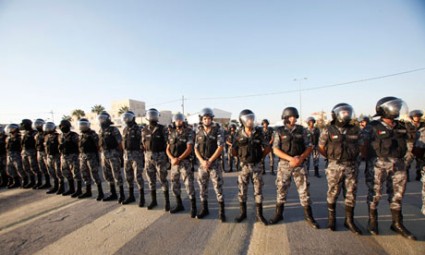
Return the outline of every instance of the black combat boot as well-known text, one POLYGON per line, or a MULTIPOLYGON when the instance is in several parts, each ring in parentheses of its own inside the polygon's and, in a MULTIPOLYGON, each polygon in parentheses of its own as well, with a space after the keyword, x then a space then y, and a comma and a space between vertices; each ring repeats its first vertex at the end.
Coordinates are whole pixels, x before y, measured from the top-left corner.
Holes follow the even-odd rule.
POLYGON ((170 203, 169 196, 169 192, 167 189, 165 192, 164 190, 165 204, 164 210, 166 211, 170 211, 170 203))
POLYGON ((140 189, 139 192, 140 197, 139 200, 139 207, 144 207, 145 203, 144 189, 140 189))
POLYGON ((5 187, 8 188, 9 188, 9 186, 13 185, 14 181, 14 178, 10 177, 12 176, 7 176, 7 182, 5 187))
POLYGON ((71 195, 75 193, 75 187, 74 180, 72 179, 68 179, 69 188, 70 189, 62 194, 64 196, 66 196, 71 195))
POLYGON ((368 226, 367 230, 373 235, 379 235, 378 226, 378 218, 377 209, 369 209, 369 217, 368 226))
POLYGON ((277 203, 276 205, 276 209, 275 214, 273 218, 269 220, 269 224, 275 224, 282 220, 283 220, 283 214, 284 208, 284 204, 280 203, 277 203))
POLYGON ((407 181, 408 182, 410 182, 410 172, 409 174, 411 166, 410 164, 406 166, 407 181))
POLYGON ((355 225, 353 217, 354 217, 354 207, 346 206, 345 209, 345 213, 346 211, 344 226, 352 232, 358 235, 362 235, 362 233, 360 229, 355 225))
POLYGON ((243 220, 247 218, 247 211, 246 202, 240 202, 240 214, 239 216, 235 218, 235 221, 239 223, 243 221, 243 220))
POLYGON ((92 184, 86 184, 86 192, 79 195, 78 198, 78 199, 82 199, 91 197, 92 196, 91 185, 92 184))
POLYGON ((40 188, 42 185, 42 173, 38 173, 37 175, 37 179, 35 185, 34 184, 33 189, 40 189, 40 188))
POLYGON ((151 202, 148 206, 147 209, 150 210, 152 209, 158 205, 157 202, 156 190, 151 190, 151 197, 152 201, 151 202))
POLYGON ((183 207, 181 196, 176 196, 176 200, 177 204, 175 208, 174 206, 174 208, 170 210, 171 215, 172 214, 182 211, 184 211, 184 205, 183 207))
POLYGON ((44 175, 45 179, 45 184, 44 184, 40 187, 38 188, 41 189, 47 189, 51 187, 50 176, 47 174, 44 175))
POLYGON ((319 170, 318 166, 315 166, 314 169, 314 176, 318 178, 321 178, 321 175, 319 174, 319 170))
POLYGON ((75 192, 70 196, 73 198, 78 198, 82 193, 82 182, 83 181, 79 180, 77 182, 77 188, 75 192))
POLYGON ((421 179, 421 169, 420 168, 416 170, 416 176, 415 180, 418 181, 422 180, 421 179))
POLYGON ((304 207, 304 215, 305 219, 310 226, 316 229, 319 229, 320 227, 313 217, 312 212, 311 206, 309 205, 304 207))
POLYGON ((390 228, 395 232, 399 234, 405 238, 412 240, 417 240, 417 239, 410 231, 406 229, 404 225, 403 226, 401 210, 397 210, 391 209, 392 219, 392 224, 390 228))
POLYGON ((103 200, 104 196, 102 185, 100 182, 98 185, 97 183, 98 195, 96 199, 98 201, 99 201, 103 200))
POLYGON ((2 174, 1 176, 0 183, 0 188, 3 188, 8 186, 7 183, 8 183, 8 179, 6 174, 2 174))
POLYGON ((201 211, 197 216, 198 219, 201 219, 208 215, 209 215, 208 202, 209 201, 206 200, 202 201, 201 210, 201 211))
POLYGON ((62 178, 59 183, 59 186, 56 193, 58 195, 60 195, 64 193, 64 181, 62 178))
POLYGON ((22 179, 21 186, 21 188, 27 189, 29 188, 28 186, 29 182, 28 181, 28 177, 26 176, 20 179, 22 179))
MULTIPOLYGON (((124 189, 123 185, 120 185, 119 188, 119 194, 118 203, 120 203, 120 204, 124 202, 125 200, 125 196, 124 189)), ((134 193, 133 196, 134 198, 134 193)))
POLYGON ((335 231, 336 227, 336 204, 334 203, 332 204, 328 203, 328 226, 327 226, 329 230, 334 231, 335 231))
POLYGON ((28 184, 24 186, 24 189, 29 189, 34 187, 35 183, 35 177, 36 176, 32 175, 29 177, 29 181, 28 184))
POLYGON ((224 201, 220 202, 219 203, 219 219, 221 222, 225 222, 226 220, 224 205, 224 201))
POLYGON ((264 217, 263 216, 263 208, 262 203, 256 203, 256 221, 259 222, 263 223, 264 225, 268 225, 268 223, 264 217))
POLYGON ((271 171, 271 175, 276 175, 275 171, 274 170, 274 165, 271 165, 270 167, 271 171))
POLYGON ((263 167, 262 171, 262 175, 266 175, 265 166, 264 161, 263 164, 262 169, 263 167))
POLYGON ((129 186, 129 197, 122 202, 122 204, 128 204, 132 203, 136 201, 135 199, 134 192, 134 188, 133 186, 129 186))
POLYGON ((45 193, 48 194, 53 194, 57 192, 58 190, 58 179, 56 178, 54 178, 54 182, 53 187, 52 187, 45 193))
POLYGON ((110 195, 108 195, 105 199, 104 197, 103 201, 113 201, 118 199, 117 193, 116 192, 116 188, 114 183, 110 183, 110 195))
POLYGON ((195 218, 197 215, 197 211, 196 200, 194 196, 191 200, 191 218, 195 218))
POLYGON ((13 181, 8 187, 8 189, 11 189, 21 187, 21 181, 19 177, 15 177, 14 176, 13 181))

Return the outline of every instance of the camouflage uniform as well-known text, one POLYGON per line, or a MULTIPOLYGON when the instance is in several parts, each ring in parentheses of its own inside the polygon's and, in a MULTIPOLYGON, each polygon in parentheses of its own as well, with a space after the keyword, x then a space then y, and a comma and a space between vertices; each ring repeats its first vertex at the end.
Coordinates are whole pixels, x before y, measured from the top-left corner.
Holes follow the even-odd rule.
MULTIPOLYGON (((231 151, 232 149, 232 147, 230 146, 228 146, 228 162, 230 169, 229 171, 232 171, 233 167, 233 162, 234 162, 236 169, 236 171, 239 171, 240 166, 239 163, 239 159, 237 156, 233 156, 231 151)), ((235 133, 230 133, 227 135, 226 142, 227 143, 233 144, 236 134, 236 130, 235 133)))
POLYGON ((2 186, 6 186, 8 179, 8 175, 6 169, 6 164, 7 166, 6 160, 7 162, 6 145, 6 140, 7 136, 2 132, 0 132, 0 175, 2 179, 1 182, 2 182, 2 186))
POLYGON ((13 178, 17 178, 18 174, 21 179, 27 178, 28 176, 26 172, 24 171, 22 163, 21 150, 22 150, 21 143, 21 138, 19 132, 15 133, 17 134, 8 134, 10 135, 6 138, 7 158, 7 170, 9 175, 13 178))
POLYGON ((29 176, 32 178, 40 173, 39 172, 39 171, 37 159, 37 154, 35 146, 35 139, 34 139, 36 132, 35 130, 27 131, 27 129, 24 133, 22 140, 22 151, 21 153, 23 166, 24 170, 27 174, 29 176))
POLYGON ((423 205, 422 206, 421 211, 425 216, 425 123, 421 122, 419 128, 418 127, 418 132, 416 136, 414 147, 415 155, 417 159, 420 164, 421 172, 422 192, 422 201, 423 205))
POLYGON ((92 185, 92 178, 98 186, 101 184, 101 179, 99 173, 99 160, 100 160, 98 151, 99 137, 93 130, 89 130, 86 132, 82 132, 80 137, 79 144, 79 149, 80 153, 79 157, 80 163, 80 168, 82 175, 82 177, 86 185, 92 185))
POLYGON ((361 155, 358 159, 358 165, 360 165, 363 160, 365 163, 364 176, 365 174, 365 182, 368 189, 367 202, 371 201, 373 196, 374 176, 374 153, 371 144, 372 133, 373 131, 370 125, 368 124, 365 128, 361 129, 360 134, 360 145, 365 147, 365 149, 366 155, 361 155))
POLYGON ((37 160, 40 171, 45 175, 49 174, 48 173, 47 166, 47 155, 45 151, 44 141, 45 139, 45 135, 43 131, 39 131, 35 136, 35 138, 36 144, 35 142, 37 153, 37 160))
POLYGON ((105 178, 108 183, 113 184, 114 180, 118 186, 123 186, 123 179, 121 171, 121 155, 119 149, 119 145, 122 141, 122 137, 118 129, 114 126, 110 126, 106 128, 102 128, 99 132, 100 140, 100 146, 102 150, 102 155, 101 160, 105 178))
POLYGON ((60 163, 59 141, 59 134, 55 132, 56 133, 46 134, 45 139, 45 148, 47 156, 47 166, 50 177, 54 178, 55 179, 63 180, 63 176, 60 163))
POLYGON ((250 137, 245 132, 244 127, 238 130, 235 140, 233 144, 233 148, 238 151, 238 155, 241 162, 241 172, 238 177, 238 186, 239 192, 238 194, 239 202, 244 203, 247 201, 248 186, 250 179, 254 185, 254 195, 256 204, 262 204, 263 199, 262 190, 264 183, 262 179, 262 148, 268 148, 269 144, 263 135, 262 128, 254 128, 250 137))
MULTIPOLYGON (((200 190, 200 197, 201 201, 208 201, 208 189, 209 179, 211 178, 218 202, 222 202, 224 201, 222 188, 223 184, 223 172, 221 168, 220 169, 221 161, 218 157, 211 165, 209 169, 204 169, 200 164, 198 171, 198 178, 197 178, 200 190)), ((203 158, 205 160, 209 159, 216 151, 217 147, 224 146, 224 135, 223 131, 217 123, 212 123, 211 130, 208 134, 201 125, 197 131, 196 136, 195 147, 199 152, 203 158)), ((230 150, 228 153, 231 154, 230 150)))
MULTIPOLYGON (((307 132, 307 134, 310 140, 313 147, 313 151, 312 152, 306 160, 306 169, 309 170, 311 158, 313 161, 313 166, 314 168, 318 168, 319 166, 319 159, 320 157, 318 149, 318 143, 320 135, 320 131, 317 127, 313 127, 311 130, 308 126, 308 128, 306 128, 307 132)), ((308 171, 307 174, 308 176, 308 171)))
POLYGON ((77 181, 81 181, 81 173, 79 163, 79 157, 78 153, 79 153, 78 147, 79 141, 79 135, 72 131, 65 134, 60 135, 59 143, 59 147, 61 154, 61 165, 62 173, 64 177, 71 181, 75 179, 77 181))
POLYGON ((138 125, 134 123, 131 127, 125 127, 123 132, 124 148, 124 168, 126 176, 127 181, 132 188, 134 184, 135 175, 139 190, 144 188, 143 170, 144 168, 144 158, 141 139, 141 129, 138 125))
MULTIPOLYGON (((289 166, 289 161, 280 158, 278 165, 278 171, 276 180, 277 192, 277 204, 285 204, 287 195, 291 182, 291 177, 293 177, 299 194, 301 205, 304 207, 311 205, 310 195, 309 195, 306 172, 304 166, 299 166, 294 168, 289 166)), ((291 156, 300 156, 307 148, 311 146, 310 138, 308 137, 306 129, 299 125, 297 125, 290 130, 286 125, 277 129, 274 136, 273 148, 276 148, 291 156)))
MULTIPOLYGON (((269 164, 271 173, 274 173, 274 155, 272 151, 270 151, 267 156, 263 158, 263 174, 265 174, 265 160, 268 155, 269 158, 269 164)), ((274 131, 273 128, 269 127, 265 131, 263 127, 263 130, 265 138, 265 140, 269 142, 269 147, 270 145, 270 143, 274 135, 274 131)))
POLYGON ((158 175, 163 191, 168 191, 169 185, 167 178, 167 171, 168 159, 165 152, 167 137, 166 129, 163 125, 157 124, 156 126, 148 125, 142 130, 142 143, 145 150, 145 167, 148 178, 149 184, 151 191, 156 191, 156 181, 158 175))

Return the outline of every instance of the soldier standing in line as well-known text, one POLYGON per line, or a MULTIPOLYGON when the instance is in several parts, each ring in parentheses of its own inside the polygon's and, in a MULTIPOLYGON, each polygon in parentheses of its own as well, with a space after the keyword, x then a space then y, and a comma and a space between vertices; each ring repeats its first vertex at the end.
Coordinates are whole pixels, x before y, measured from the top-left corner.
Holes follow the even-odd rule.
POLYGON ((404 123, 397 120, 401 114, 407 107, 402 99, 394 97, 384 97, 377 102, 375 116, 379 116, 380 120, 375 120, 370 123, 373 129, 371 144, 375 153, 376 157, 374 168, 374 194, 372 199, 369 203, 369 214, 368 231, 373 235, 378 235, 378 218, 377 209, 379 201, 382 195, 382 188, 386 180, 387 184, 387 190, 392 218, 391 230, 410 240, 416 240, 416 237, 406 229, 403 223, 402 208, 402 201, 406 188, 407 176, 404 158, 407 150, 407 131, 404 123))
MULTIPOLYGON (((273 145, 273 135, 274 131, 273 128, 269 127, 269 121, 266 119, 264 119, 261 124, 262 124, 264 134, 265 138, 269 143, 270 147, 273 145)), ((269 155, 268 153, 270 169, 272 175, 275 175, 274 168, 274 155, 272 151, 270 151, 269 155)), ((264 175, 266 174, 265 167, 265 157, 263 160, 263 170, 262 174, 264 175)))
MULTIPOLYGON (((411 118, 413 122, 418 123, 417 128, 417 133, 413 149, 414 156, 416 157, 421 173, 419 173, 419 177, 421 177, 422 185, 422 204, 421 213, 425 215, 425 122, 421 121, 422 115, 423 117, 423 112, 420 110, 415 110, 411 112, 411 118)), ((416 180, 418 180, 418 176, 417 175, 416 180)))
POLYGON ((283 214, 284 206, 291 182, 291 177, 293 177, 299 194, 301 204, 304 208, 305 219, 310 226, 318 230, 319 226, 313 217, 312 213, 310 196, 308 188, 307 176, 303 164, 304 160, 309 157, 309 155, 313 149, 310 138, 308 137, 306 129, 303 126, 295 124, 299 116, 297 109, 293 107, 288 107, 283 110, 282 119, 284 122, 284 126, 278 128, 274 134, 273 152, 280 158, 277 179, 276 177, 277 195, 276 212, 274 218, 270 219, 269 224, 275 224, 281 220, 283 220, 283 214))
POLYGON ((145 153, 145 168, 147 173, 151 194, 152 202, 148 205, 147 209, 150 210, 157 206, 156 187, 157 175, 160 182, 164 193, 165 201, 165 211, 170 211, 169 190, 169 184, 167 178, 167 171, 168 159, 165 152, 166 148, 167 134, 167 128, 164 126, 158 123, 159 119, 159 111, 151 107, 146 114, 146 119, 150 122, 142 131, 142 142, 145 153))
POLYGON ((261 127, 255 127, 255 115, 250 109, 245 109, 239 113, 239 119, 242 126, 238 131, 232 147, 234 155, 238 155, 241 162, 241 172, 238 178, 238 182, 240 209, 240 215, 234 219, 236 222, 240 222, 247 218, 246 205, 249 181, 252 180, 254 187, 254 192, 256 207, 256 220, 267 226, 267 222, 263 215, 263 201, 262 188, 264 184, 262 177, 262 160, 270 151, 269 143, 265 138, 261 127))
POLYGON ((308 125, 307 130, 308 135, 312 144, 313 148, 312 152, 306 161, 306 167, 307 175, 309 175, 309 172, 310 162, 312 158, 314 169, 314 176, 318 178, 320 178, 321 177, 319 173, 319 162, 320 154, 318 150, 318 143, 320 135, 320 131, 319 128, 315 127, 316 120, 312 117, 308 117, 306 121, 308 125))
POLYGON ((135 202, 134 189, 134 180, 136 175, 136 179, 139 191, 140 196, 139 203, 139 207, 143 207, 145 203, 144 192, 144 181, 143 176, 144 162, 144 158, 141 138, 142 136, 141 134, 142 130, 140 126, 138 126, 135 120, 136 117, 133 111, 128 111, 122 115, 123 121, 126 125, 123 131, 124 164, 124 170, 129 187, 129 197, 122 204, 127 204, 135 202))
POLYGON ((199 115, 200 123, 196 134, 195 145, 195 153, 200 163, 198 171, 198 183, 200 188, 201 210, 197 217, 199 220, 210 214, 209 213, 208 202, 208 185, 211 177, 219 206, 219 218, 222 222, 226 221, 224 208, 223 185, 223 169, 220 168, 220 156, 224 147, 224 134, 219 124, 213 122, 214 114, 211 108, 204 108, 199 115))
POLYGON ((169 157, 171 164, 171 184, 173 192, 176 198, 177 205, 169 211, 171 214, 184 211, 184 208, 181 197, 181 190, 180 177, 182 177, 184 183, 191 203, 191 218, 195 218, 197 213, 195 192, 194 183, 194 174, 192 171, 190 164, 189 157, 192 151, 194 142, 194 132, 184 124, 185 117, 181 112, 173 116, 173 122, 174 124, 168 136, 168 142, 166 150, 167 156, 169 157))
POLYGON ((101 201, 104 196, 101 179, 99 173, 99 137, 95 131, 90 128, 90 123, 86 118, 81 118, 78 122, 78 127, 81 133, 79 142, 80 160, 80 168, 82 175, 84 181, 86 186, 86 191, 77 197, 80 199, 87 198, 92 196, 92 190, 91 188, 92 180, 93 178, 97 186, 98 192, 97 201, 101 201))
POLYGON ((235 124, 231 124, 229 129, 230 129, 228 134, 226 137, 226 144, 228 147, 228 156, 229 168, 230 166, 229 172, 233 172, 233 163, 234 163, 236 170, 234 171, 239 171, 239 159, 238 157, 233 155, 232 152, 232 145, 236 135, 236 132, 237 128, 235 124))
POLYGON ((24 170, 28 175, 30 180, 28 184, 23 187, 26 188, 32 188, 36 189, 37 188, 36 184, 35 177, 42 178, 41 173, 38 167, 37 158, 37 154, 35 146, 35 139, 34 139, 36 132, 32 127, 32 121, 28 119, 23 119, 20 125, 20 129, 23 130, 22 145, 22 150, 21 154, 22 158, 22 162, 24 170))
POLYGON ((328 166, 326 170, 326 175, 328 183, 327 201, 328 205, 328 227, 331 231, 335 231, 336 223, 336 202, 341 190, 342 182, 347 190, 345 198, 345 219, 344 226, 354 233, 358 235, 362 234, 361 230, 355 225, 354 218, 354 210, 356 199, 358 176, 358 165, 357 161, 360 149, 360 128, 350 123, 353 116, 353 109, 350 104, 341 103, 334 106, 332 110, 332 121, 330 125, 322 131, 319 141, 319 150, 322 155, 328 159, 328 166))
POLYGON ((368 189, 367 201, 370 202, 373 196, 374 174, 373 168, 374 166, 374 154, 373 150, 371 146, 372 128, 370 124, 370 120, 368 117, 364 117, 359 120, 360 134, 360 148, 361 148, 358 160, 358 165, 360 166, 361 161, 365 161, 365 167, 364 172, 365 178, 365 182, 368 189))
MULTIPOLYGON (((48 194, 52 194, 60 192, 59 189, 59 181, 63 184, 63 176, 60 163, 59 140, 59 135, 56 131, 56 125, 52 122, 46 122, 43 126, 43 131, 45 132, 44 145, 47 156, 47 167, 49 174, 50 178, 53 178, 53 187, 46 192, 48 194)), ((62 192, 63 194, 63 189, 62 192)))
POLYGON ((21 136, 19 130, 19 125, 15 124, 10 124, 6 126, 6 132, 7 136, 6 140, 7 160, 7 167, 8 175, 13 178, 13 182, 7 188, 16 188, 22 186, 23 187, 28 185, 28 177, 27 173, 23 169, 21 152, 22 150, 21 140, 21 136))
POLYGON ((38 166, 40 171, 40 175, 38 177, 37 183, 36 185, 38 189, 47 189, 51 187, 50 178, 47 168, 47 155, 45 151, 44 141, 45 137, 45 133, 43 130, 43 126, 46 122, 42 119, 36 119, 34 122, 34 127, 37 132, 35 135, 34 140, 35 138, 35 144, 37 152, 37 158, 38 166), (45 179, 45 184, 42 184, 42 175, 44 175, 45 179))
POLYGON ((98 118, 101 128, 99 132, 99 146, 101 149, 101 162, 104 172, 104 176, 110 187, 110 195, 103 199, 103 201, 113 201, 118 199, 118 203, 122 203, 125 199, 124 189, 123 184, 123 179, 121 169, 122 137, 119 130, 114 126, 112 126, 113 123, 110 116, 106 111, 102 111, 99 115, 98 118), (119 186, 119 198, 117 195, 115 183, 119 186))
POLYGON ((405 159, 407 178, 408 183, 410 180, 410 176, 409 171, 411 167, 412 162, 416 159, 416 176, 415 180, 420 181, 421 177, 421 170, 420 163, 421 165, 420 159, 418 160, 412 152, 416 138, 417 138, 418 129, 421 128, 422 123, 421 120, 423 113, 421 110, 414 110, 409 113, 410 122, 406 122, 406 127, 408 136, 407 143, 407 151, 405 157, 405 159))
POLYGON ((7 137, 4 131, 4 130, 3 126, 0 126, 0 173, 1 177, 0 182, 0 188, 7 187, 10 183, 8 182, 11 182, 9 175, 7 174, 6 167, 7 163, 6 144, 6 139, 7 137))

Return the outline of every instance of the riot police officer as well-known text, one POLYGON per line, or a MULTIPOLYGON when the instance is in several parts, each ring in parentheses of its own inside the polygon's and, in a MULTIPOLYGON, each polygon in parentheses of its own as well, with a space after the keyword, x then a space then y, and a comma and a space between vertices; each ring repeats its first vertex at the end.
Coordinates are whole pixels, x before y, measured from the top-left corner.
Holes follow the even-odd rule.
POLYGON ((319 227, 312 215, 311 203, 307 179, 306 171, 303 165, 304 160, 309 157, 309 155, 313 149, 310 138, 308 137, 306 129, 300 125, 297 125, 296 122, 299 117, 298 110, 293 107, 288 107, 284 109, 281 117, 284 122, 284 126, 278 128, 275 133, 274 137, 273 150, 274 154, 280 158, 279 162, 278 173, 276 180, 277 192, 276 212, 274 217, 268 222, 273 225, 283 219, 283 211, 291 181, 291 177, 293 177, 300 197, 301 204, 304 208, 305 219, 309 225, 318 230, 319 227))
POLYGON ((142 142, 145 153, 145 168, 147 173, 151 194, 152 202, 148 205, 147 209, 150 210, 157 206, 156 191, 156 181, 158 176, 164 193, 165 201, 165 211, 170 211, 169 192, 169 184, 167 178, 167 171, 168 159, 165 152, 166 148, 167 135, 167 131, 166 127, 158 123, 159 119, 159 111, 151 107, 146 114, 146 119, 150 122, 142 131, 142 142))
POLYGON ((200 188, 201 210, 197 217, 198 219, 202 219, 209 214, 208 203, 208 185, 211 177, 219 206, 219 218, 223 223, 225 220, 224 201, 223 192, 223 170, 220 166, 221 162, 220 156, 222 153, 224 146, 224 135, 223 131, 218 123, 213 122, 214 112, 209 108, 203 108, 199 114, 200 122, 196 135, 195 152, 196 156, 200 163, 198 171, 198 183, 200 188))
POLYGON ((392 218, 391 230, 411 240, 416 240, 415 236, 407 230, 403 224, 402 207, 402 199, 405 192, 407 177, 404 158, 407 150, 407 131, 405 125, 396 119, 408 108, 402 99, 394 97, 384 97, 377 102, 375 116, 379 116, 380 120, 375 120, 370 123, 373 129, 372 140, 372 146, 376 156, 374 171, 374 195, 369 204, 369 216, 368 231, 375 236, 379 233, 378 228, 378 218, 377 209, 379 201, 382 195, 382 188, 385 181, 390 182, 387 186, 392 187, 387 190, 392 218))
POLYGON ((34 139, 36 132, 32 127, 32 121, 28 119, 23 119, 20 125, 20 129, 23 130, 22 143, 22 150, 21 154, 24 171, 26 172, 29 177, 30 181, 24 188, 37 188, 35 180, 35 177, 40 178, 41 182, 41 173, 39 170, 37 160, 37 154, 35 146, 35 139, 34 139))
MULTIPOLYGON (((273 135, 274 131, 273 128, 269 127, 269 120, 265 119, 264 118, 261 124, 263 124, 262 125, 265 138, 269 143, 270 147, 273 145, 273 140, 274 136, 273 135)), ((272 151, 270 151, 269 155, 268 153, 269 161, 270 171, 272 175, 275 175, 274 168, 274 155, 272 151)), ((266 174, 265 167, 265 157, 263 160, 263 175, 266 174)))
POLYGON ((357 157, 359 156, 360 146, 359 142, 360 136, 360 131, 359 127, 352 124, 353 110, 352 106, 346 103, 341 103, 334 106, 332 110, 332 120, 329 126, 322 131, 319 141, 319 150, 322 155, 328 159, 328 165, 326 171, 326 175, 328 183, 327 201, 328 203, 328 227, 331 231, 335 231, 336 221, 336 201, 341 190, 342 183, 344 182, 347 192, 345 198, 345 219, 344 226, 354 233, 360 235, 362 234, 360 229, 355 225, 354 218, 354 210, 356 199, 358 170, 357 157))
POLYGON ((239 171, 239 161, 238 157, 233 155, 231 146, 232 146, 234 140, 236 135, 237 126, 233 123, 229 125, 229 131, 226 138, 226 144, 228 147, 228 156, 229 172, 232 172, 233 170, 233 164, 235 165, 236 171, 239 171))
POLYGON ((422 171, 416 176, 416 180, 422 180, 422 200, 423 204, 421 209, 421 213, 425 215, 425 122, 421 121, 421 117, 423 116, 423 112, 420 110, 415 110, 409 113, 410 117, 411 115, 412 122, 417 123, 417 132, 412 152, 416 158, 418 166, 417 167, 422 171))
POLYGON ((424 124, 421 120, 423 113, 421 110, 414 110, 410 112, 409 113, 410 122, 406 122, 406 127, 408 135, 407 144, 407 151, 405 157, 405 159, 407 178, 408 183, 410 180, 410 176, 409 171, 412 163, 415 158, 416 160, 416 180, 419 181, 421 177, 421 169, 420 165, 421 165, 420 159, 416 158, 412 151, 416 138, 417 140, 417 135, 418 131, 423 125, 424 124))
POLYGON ((129 197, 122 204, 127 204, 135 202, 134 189, 134 180, 136 175, 136 179, 139 191, 140 196, 139 203, 139 207, 143 207, 145 203, 144 192, 144 181, 143 176, 144 162, 144 158, 141 137, 141 128, 137 124, 135 120, 135 114, 131 111, 127 111, 122 115, 122 119, 126 126, 123 131, 124 164, 124 168, 126 177, 129 187, 129 197))
POLYGON ((314 174, 317 178, 321 177, 319 173, 319 158, 318 143, 320 135, 320 131, 319 128, 315 127, 316 120, 312 117, 308 117, 306 121, 308 125, 307 129, 307 133, 309 137, 312 144, 313 148, 312 152, 309 157, 307 157, 306 163, 306 167, 307 175, 309 175, 309 172, 310 162, 312 158, 314 169, 314 174))
POLYGON ((47 167, 50 178, 53 178, 53 187, 46 192, 48 194, 63 193, 63 189, 59 192, 59 182, 62 183, 64 182, 63 178, 64 178, 62 173, 60 161, 59 142, 59 135, 56 131, 56 125, 52 122, 46 122, 43 126, 43 131, 45 132, 45 136, 44 145, 47 156, 47 167))
POLYGON ((177 205, 169 211, 172 213, 176 213, 184 210, 184 208, 181 197, 180 180, 180 176, 183 180, 191 203, 191 217, 195 218, 197 213, 195 192, 194 183, 194 174, 192 170, 189 158, 193 148, 194 140, 194 132, 184 124, 185 117, 182 113, 178 113, 173 116, 173 126, 168 136, 168 141, 166 151, 171 163, 171 182, 172 190, 176 199, 177 205))
POLYGON ((23 170, 21 151, 22 151, 21 138, 19 130, 19 125, 13 123, 6 126, 6 132, 7 136, 6 141, 7 159, 7 163, 8 175, 12 177, 13 181, 7 188, 15 188, 20 186, 25 187, 24 186, 28 185, 28 177, 27 173, 23 170))
POLYGON ((119 129, 112 125, 113 123, 110 116, 106 111, 102 111, 99 115, 98 118, 101 128, 99 132, 100 139, 99 139, 102 155, 101 160, 105 178, 108 183, 109 181, 110 191, 110 195, 103 199, 103 201, 112 201, 118 199, 118 203, 121 203, 125 201, 125 197, 123 183, 123 179, 121 171, 122 138, 119 129), (119 198, 118 198, 114 181, 116 182, 119 187, 119 198))
POLYGON ((91 188, 92 180, 93 178, 97 186, 98 192, 97 201, 101 201, 104 196, 101 179, 99 173, 99 163, 100 159, 99 154, 99 136, 95 131, 90 128, 91 123, 85 118, 81 118, 78 122, 78 127, 81 133, 79 143, 79 150, 80 168, 82 175, 84 181, 86 186, 86 191, 78 196, 79 199, 87 198, 92 196, 92 190, 91 188))
POLYGON ((6 139, 7 137, 4 131, 4 127, 2 126, 0 126, 0 178, 1 176, 0 183, 0 188, 7 187, 9 183, 9 175, 7 174, 6 167, 7 156, 6 151, 6 139))
POLYGON ((365 182, 368 189, 367 201, 371 201, 373 195, 374 175, 373 166, 374 168, 374 153, 371 144, 370 145, 372 134, 372 128, 370 124, 370 119, 367 117, 363 117, 359 119, 360 135, 361 146, 362 150, 360 151, 359 160, 358 164, 360 165, 361 161, 365 161, 364 177, 365 175, 365 182))
POLYGON ((40 171, 40 175, 38 176, 37 181, 36 187, 40 189, 46 189, 51 187, 50 178, 47 168, 47 155, 45 151, 44 141, 45 137, 45 133, 43 130, 43 126, 46 122, 42 119, 36 119, 33 124, 34 128, 37 132, 34 137, 37 154, 37 158, 38 166, 40 171), (44 175, 45 179, 45 184, 42 184, 42 175, 44 175))
POLYGON ((254 187, 254 192, 256 207, 256 221, 262 222, 266 226, 267 222, 263 215, 263 201, 262 188, 264 184, 262 177, 262 160, 270 151, 269 143, 265 138, 261 127, 255 127, 255 115, 250 109, 245 109, 239 113, 239 120, 242 126, 238 131, 232 147, 234 155, 238 155, 241 163, 241 171, 238 177, 238 182, 240 209, 240 215, 234 219, 236 222, 240 222, 247 218, 246 207, 247 194, 249 181, 252 180, 254 187))

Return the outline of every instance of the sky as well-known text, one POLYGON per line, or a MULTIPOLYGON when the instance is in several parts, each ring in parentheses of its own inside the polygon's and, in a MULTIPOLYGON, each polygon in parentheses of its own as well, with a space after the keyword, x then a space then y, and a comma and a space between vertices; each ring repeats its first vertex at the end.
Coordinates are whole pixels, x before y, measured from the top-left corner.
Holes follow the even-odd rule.
POLYGON ((139 1, 83 0, 64 1, 48 0, 0 0, 0 123, 20 122, 23 118, 53 118, 56 122, 76 108, 89 112, 93 105, 100 104, 109 109, 112 101, 129 98, 146 102, 147 109, 153 107, 162 110, 181 111, 183 95, 185 113, 195 113, 206 107, 217 108, 232 112, 232 118, 237 118, 240 111, 247 108, 255 112, 258 120, 268 118, 273 123, 278 121, 284 108, 290 106, 298 107, 303 119, 318 111, 330 112, 333 106, 342 102, 350 103, 357 114, 374 114, 375 103, 384 96, 396 96, 405 100, 410 110, 425 109, 424 92, 425 82, 425 0, 360 0, 350 1, 328 0, 269 1, 233 0, 202 1, 198 0, 139 1), (365 81, 336 86, 329 86, 359 80, 365 81))

